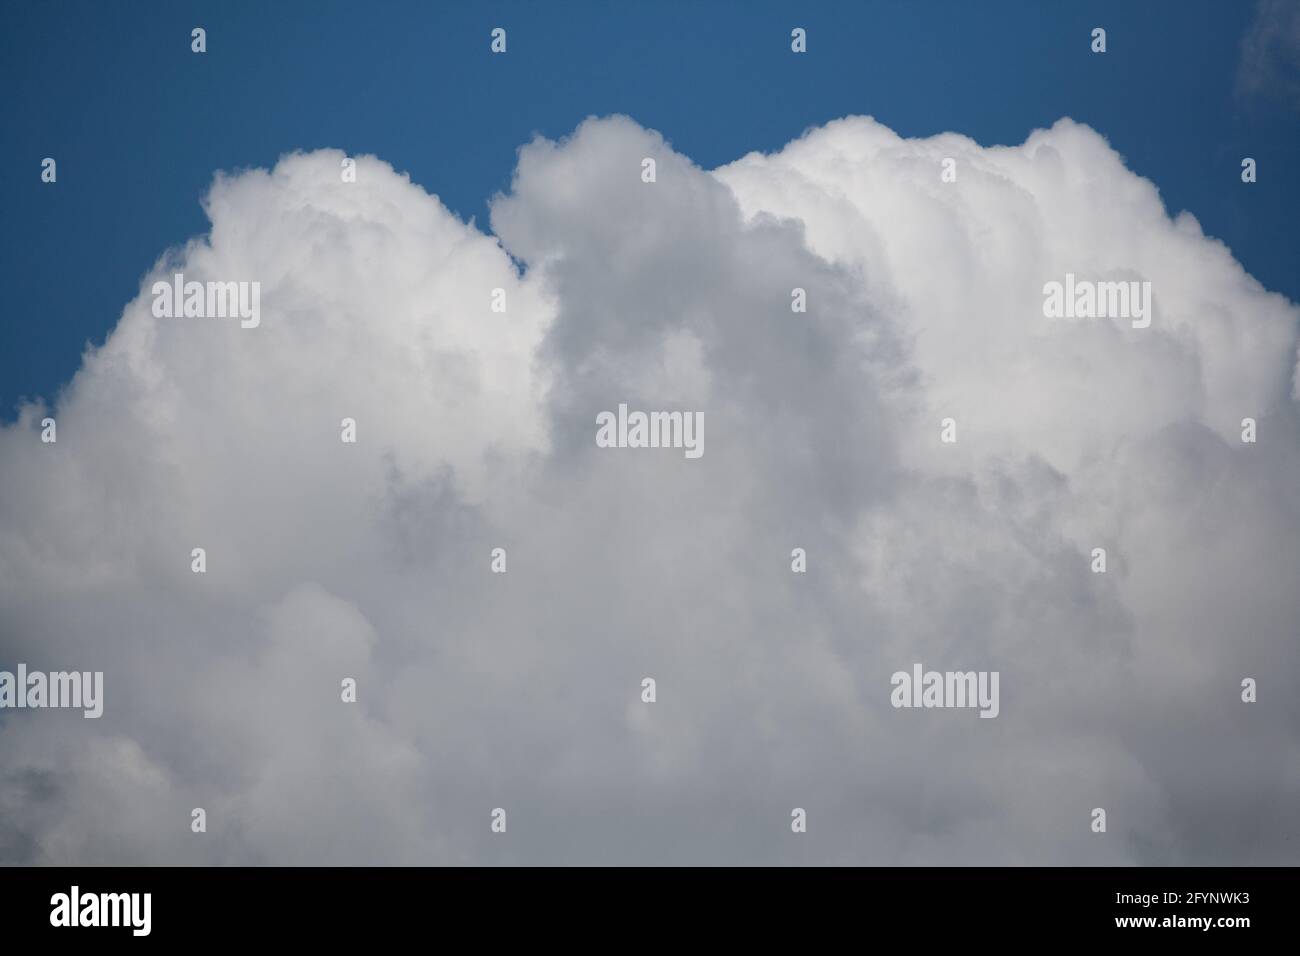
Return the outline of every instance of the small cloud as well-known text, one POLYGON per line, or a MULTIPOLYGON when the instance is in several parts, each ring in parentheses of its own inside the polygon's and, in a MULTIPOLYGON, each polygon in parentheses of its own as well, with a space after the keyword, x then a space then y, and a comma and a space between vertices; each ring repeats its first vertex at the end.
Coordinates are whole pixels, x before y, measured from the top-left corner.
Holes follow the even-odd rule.
POLYGON ((1237 93, 1242 96, 1275 98, 1300 111, 1300 5, 1290 0, 1259 0, 1253 21, 1243 37, 1241 44, 1241 59, 1237 79, 1237 93))

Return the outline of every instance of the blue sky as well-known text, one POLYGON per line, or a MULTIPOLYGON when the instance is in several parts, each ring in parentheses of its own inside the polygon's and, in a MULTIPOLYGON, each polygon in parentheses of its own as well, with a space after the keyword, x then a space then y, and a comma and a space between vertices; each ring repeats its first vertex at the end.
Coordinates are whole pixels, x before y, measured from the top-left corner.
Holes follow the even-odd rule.
POLYGON ((1165 219, 1139 175, 1156 183, 1171 211, 1189 210, 1263 282, 1300 303, 1295 238, 1300 0, 789 3, 554 3, 61 2, 15 5, 1 30, 5 319, 0 325, 0 417, 23 395, 53 398, 135 298, 128 322, 57 405, 57 430, 30 413, 0 428, 0 667, 104 672, 103 718, 0 713, 0 864, 1295 864, 1300 626, 1300 404, 1294 391, 1300 304, 1263 294, 1214 240, 1165 219), (211 247, 172 257, 179 271, 266 288, 258 332, 224 321, 155 320, 143 280, 166 250, 208 230, 200 201, 221 169, 211 247), (892 674, 999 673, 999 717, 894 708, 892 674), (597 415, 628 410, 698 412, 695 447, 599 448, 597 415), (954 130, 984 145, 1018 144, 1042 127, 1030 150, 962 149, 958 183, 941 185, 928 136, 954 130), (1107 303, 1060 322, 1037 301, 1042 284, 1075 274, 1107 303), (377 155, 344 187, 336 150, 377 155), (489 205, 503 249, 452 216, 486 222, 489 205), (792 26, 808 29, 810 53, 790 53, 792 26), (506 56, 488 52, 494 26, 510 31, 506 56), (509 808, 509 836, 487 826, 494 807, 509 808), (1090 29, 1108 29, 1109 53, 1090 53, 1090 29), (40 183, 42 157, 58 159, 58 184, 40 183), (1240 182, 1244 155, 1259 160, 1259 183, 1240 182), (193 26, 207 28, 208 53, 189 52, 193 26), (206 836, 190 831, 192 807, 208 810, 206 836), (808 833, 790 831, 792 807, 808 810, 808 833), (634 175, 658 156, 655 186, 634 175))
POLYGON ((1136 172, 1156 182, 1170 210, 1189 209, 1266 287, 1300 299, 1293 217, 1300 204, 1300 138, 1293 94, 1239 92, 1242 39, 1254 19, 1254 4, 1221 2, 1079 3, 585 3, 75 3, 10 5, 1 39, 4 240, 0 270, 9 309, 0 327, 0 418, 10 421, 19 398, 54 395, 78 367, 84 344, 102 342, 160 252, 207 228, 199 202, 215 170, 270 165, 285 151, 331 146, 384 158, 465 217, 486 223, 486 200, 509 185, 517 149, 537 132, 553 138, 568 133, 586 116, 622 112, 663 133, 678 150, 710 168, 751 151, 776 149, 808 127, 849 114, 869 114, 906 136, 957 130, 983 143, 1021 143, 1028 132, 1066 114, 1103 132, 1136 172), (791 55, 788 32, 795 25, 808 29, 809 54, 791 55), (1238 166, 1246 154, 1259 161, 1260 182, 1242 186, 1238 166), (208 54, 191 54, 189 31, 200 24, 208 30, 208 54), (489 55, 489 30, 507 28, 509 53, 489 55), (50 155, 58 161, 58 184, 40 183, 40 161, 50 155), (1090 53, 1089 30, 1108 29, 1108 54, 1090 53))

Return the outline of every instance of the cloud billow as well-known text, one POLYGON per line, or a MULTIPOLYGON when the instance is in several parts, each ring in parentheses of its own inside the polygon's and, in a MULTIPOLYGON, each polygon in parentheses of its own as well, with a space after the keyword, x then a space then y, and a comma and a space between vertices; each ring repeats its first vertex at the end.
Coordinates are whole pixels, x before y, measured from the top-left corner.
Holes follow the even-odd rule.
POLYGON ((287 155, 273 169, 217 177, 205 201, 212 232, 166 254, 53 407, 28 406, 0 438, 0 664, 104 671, 104 715, 0 711, 0 861, 45 863, 871 863, 1296 863, 1285 837, 1299 792, 1296 634, 1300 626, 1296 305, 1262 288, 1187 212, 1174 217, 1096 132, 1065 119, 1014 147, 984 147, 954 134, 909 141, 866 117, 833 121, 783 148, 707 172, 627 117, 587 120, 566 140, 527 143, 485 235, 379 159, 359 156, 355 183, 340 181, 340 151, 287 155), (1000 714, 891 708, 890 675, 913 666, 1001 672, 1000 714), (1045 318, 1042 287, 1067 275, 1152 283, 1154 322, 1045 318), (153 316, 149 287, 180 272, 197 281, 259 281, 261 324, 153 316), (596 447, 596 415, 619 407, 703 412, 706 452, 596 447), (1089 831, 1091 808, 1107 808, 1108 833, 1089 831), (39 421, 57 419, 58 442, 41 444, 39 421), (190 832, 190 808, 206 808, 207 833, 190 832), (791 808, 807 809, 808 833, 791 833, 791 808), (1259 702, 1241 702, 1244 677, 1259 679, 1259 702), (508 833, 490 831, 494 807, 509 811, 508 833), (1107 549, 1107 573, 1090 572, 1093 548, 1107 549), (357 703, 340 701, 342 678, 357 680, 357 703), (807 551, 807 573, 791 573, 791 549, 807 551), (1258 421, 1258 442, 1239 440, 1245 417, 1258 421), (357 442, 340 442, 341 419, 356 420, 357 442), (506 549, 508 572, 492 573, 492 549, 506 549), (206 573, 191 572, 194 547, 206 549, 206 573), (657 701, 641 702, 644 677, 656 679, 657 701), (941 181, 942 159, 956 159, 956 182, 941 181))

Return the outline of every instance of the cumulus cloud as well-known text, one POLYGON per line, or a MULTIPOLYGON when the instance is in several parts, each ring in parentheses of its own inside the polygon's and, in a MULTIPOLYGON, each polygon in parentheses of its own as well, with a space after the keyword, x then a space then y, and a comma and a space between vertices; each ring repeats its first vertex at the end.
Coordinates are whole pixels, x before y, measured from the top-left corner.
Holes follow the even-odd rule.
POLYGON ((708 172, 626 117, 586 121, 566 140, 527 143, 486 235, 376 157, 359 158, 356 183, 341 183, 339 151, 286 155, 273 170, 217 177, 206 200, 211 233, 165 255, 53 407, 27 406, 0 438, 0 666, 105 671, 105 713, 0 711, 0 860, 48 863, 1296 863, 1292 810, 1300 793, 1297 628, 1300 624, 1296 305, 1262 287, 1186 212, 1174 216, 1096 132, 1065 119, 1014 147, 985 147, 953 134, 909 141, 865 117, 831 122, 783 148, 708 172), (936 669, 1000 671, 1001 714, 892 709, 889 677, 918 661, 936 669), (618 406, 703 411, 706 454, 596 448, 595 415, 618 406), (194 280, 261 281, 261 324, 153 317, 149 286, 177 271, 194 280), (1154 323, 1043 317, 1043 284, 1068 274, 1153 284, 1154 323), (41 444, 38 421, 57 418, 58 443, 41 444), (1259 679, 1259 703, 1240 701, 1241 678, 1259 679), (207 809, 208 833, 190 833, 190 808, 207 809), (1090 573, 1091 548, 1107 548, 1108 573, 1090 573), (1090 810, 1107 808, 1109 832, 1090 833, 1090 810), (808 809, 808 833, 789 832, 794 806, 808 809), (489 831, 492 808, 508 810, 508 834, 489 831), (1259 442, 1240 442, 1242 418, 1258 420, 1259 442), (807 549, 808 573, 790 573, 793 547, 807 549), (342 418, 357 420, 358 443, 340 442, 342 418), (193 547, 207 549, 208 573, 191 573, 193 547), (958 442, 939 442, 941 419, 957 421, 958 442), (342 678, 357 679, 357 703, 340 701, 342 678), (658 701, 640 702, 644 676, 657 679, 658 701), (791 289, 807 290, 808 312, 791 312, 791 289), (495 547, 507 549, 507 574, 488 568, 495 547), (957 182, 940 181, 942 159, 957 159, 957 182), (644 157, 657 160, 656 182, 641 182, 644 157))

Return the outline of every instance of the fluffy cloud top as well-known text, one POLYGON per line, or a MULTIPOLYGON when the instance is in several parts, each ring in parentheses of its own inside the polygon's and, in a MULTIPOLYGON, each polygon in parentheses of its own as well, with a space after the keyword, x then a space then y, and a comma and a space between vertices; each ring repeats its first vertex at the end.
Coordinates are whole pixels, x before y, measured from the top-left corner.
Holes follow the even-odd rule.
POLYGON ((985 147, 953 134, 908 141, 864 117, 833 122, 784 148, 706 172, 631 119, 588 120, 565 141, 528 143, 485 235, 379 159, 359 158, 356 183, 341 183, 339 151, 288 155, 272 170, 217 177, 206 201, 212 232, 157 262, 103 347, 91 351, 54 408, 26 407, 0 439, 0 666, 105 671, 105 713, 0 711, 0 861, 56 863, 1296 863, 1292 809, 1300 795, 1300 657, 1297 306, 1262 288, 1188 213, 1168 216, 1156 191, 1089 129, 1064 119, 1015 148, 985 147), (917 661, 938 669, 1000 671, 1001 715, 892 709, 889 676, 917 661), (706 454, 596 448, 595 415, 618 406, 704 411, 706 454), (262 324, 153 317, 149 286, 177 271, 188 279, 260 281, 262 324), (1066 275, 1152 282, 1155 321, 1043 318, 1043 284, 1066 275), (41 444, 38 421, 57 418, 58 443, 41 444), (491 808, 507 808, 508 834, 489 831, 491 808), (190 808, 207 809, 208 833, 190 833, 190 808), (1090 573, 1091 548, 1107 548, 1108 573, 1090 573), (1108 833, 1090 833, 1090 810, 1107 808, 1108 833), (808 809, 808 833, 789 832, 794 806, 808 809), (1240 701, 1242 678, 1259 680, 1259 703, 1240 701), (357 704, 340 701, 341 678, 358 680, 357 704), (1242 418, 1258 420, 1258 443, 1240 442, 1242 418), (790 573, 793 547, 807 549, 808 573, 790 573), (489 571, 494 547, 508 550, 508 573, 489 571), (193 547, 207 549, 208 573, 190 572, 193 547), (357 420, 358 443, 340 442, 342 418, 357 420), (657 679, 657 703, 640 702, 644 676, 657 679), (959 441, 940 443, 940 420, 951 417, 959 441), (791 312, 793 288, 807 290, 808 312, 791 312), (656 183, 641 182, 642 158, 657 160, 656 183), (957 159, 956 183, 939 178, 947 157, 957 159))

